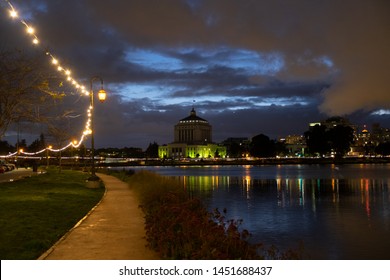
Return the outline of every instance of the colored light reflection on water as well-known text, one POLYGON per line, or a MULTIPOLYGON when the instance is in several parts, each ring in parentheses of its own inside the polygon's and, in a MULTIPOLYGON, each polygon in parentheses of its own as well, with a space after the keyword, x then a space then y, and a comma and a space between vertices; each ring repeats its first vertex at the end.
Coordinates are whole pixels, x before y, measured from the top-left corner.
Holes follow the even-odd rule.
POLYGON ((227 219, 243 219, 242 229, 247 229, 252 235, 252 242, 260 242, 266 245, 274 245, 283 250, 296 248, 303 244, 306 259, 390 259, 390 165, 383 164, 361 165, 284 165, 254 166, 210 166, 176 167, 142 167, 138 169, 148 169, 154 172, 180 180, 190 196, 199 197, 210 211, 216 209, 227 209, 227 219))
POLYGON ((354 174, 346 177, 340 173, 340 169, 326 167, 307 168, 299 166, 294 174, 289 170, 283 170, 283 166, 274 168, 275 179, 253 172, 262 170, 256 168, 252 169, 242 168, 242 176, 228 176, 222 169, 220 174, 202 176, 198 173, 194 175, 173 176, 181 181, 192 197, 200 197, 210 211, 216 208, 221 209, 227 209, 227 218, 244 220, 242 227, 252 233, 252 242, 259 242, 270 245, 272 244, 283 250, 298 248, 302 243, 304 247, 305 258, 320 259, 390 259, 390 199, 389 188, 390 182, 389 173, 378 172, 374 169, 364 170, 365 167, 343 167, 343 174, 354 174), (320 177, 316 178, 310 178, 313 174, 320 177))

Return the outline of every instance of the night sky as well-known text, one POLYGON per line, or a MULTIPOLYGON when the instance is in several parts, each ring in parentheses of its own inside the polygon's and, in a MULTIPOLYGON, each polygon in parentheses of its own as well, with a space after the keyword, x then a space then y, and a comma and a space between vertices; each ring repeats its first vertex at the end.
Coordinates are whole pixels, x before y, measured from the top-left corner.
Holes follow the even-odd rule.
MULTIPOLYGON (((308 129, 308 123, 322 120, 333 115, 345 116, 359 126, 378 122, 385 127, 390 127, 390 2, 386 0, 267 0, 110 0, 36 0, 26 1, 16 0, 11 2, 24 19, 34 26, 44 46, 72 68, 81 82, 89 86, 90 78, 96 75, 102 77, 109 95, 106 103, 96 105, 96 131, 95 142, 97 147, 147 147, 150 142, 165 144, 173 142, 173 126, 181 119, 187 116, 193 106, 199 116, 209 121, 213 128, 213 140, 219 142, 229 137, 252 137, 261 133, 275 139, 290 134, 301 134, 308 129)), ((0 0, 0 49, 32 48, 20 24, 9 19, 7 1, 0 0)), ((76 134, 82 133, 87 96, 72 102, 75 117, 72 126, 76 134)), ((99 82, 93 86, 98 90, 99 82)), ((35 133, 27 130, 21 133, 35 133)))

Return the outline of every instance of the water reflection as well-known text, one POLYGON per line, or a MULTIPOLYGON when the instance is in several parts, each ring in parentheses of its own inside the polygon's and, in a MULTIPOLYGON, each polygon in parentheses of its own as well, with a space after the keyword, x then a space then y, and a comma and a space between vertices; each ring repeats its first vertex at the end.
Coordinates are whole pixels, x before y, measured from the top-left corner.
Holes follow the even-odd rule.
POLYGON ((312 258, 317 259, 390 259, 390 209, 389 178, 380 179, 368 178, 352 178, 346 179, 339 175, 324 179, 294 178, 277 175, 275 179, 258 178, 244 171, 242 176, 220 176, 216 175, 206 176, 175 176, 185 187, 191 196, 200 197, 210 210, 228 208, 228 218, 243 219, 245 228, 254 234, 254 240, 276 245, 282 248, 289 248, 293 244, 303 241, 312 258))
POLYGON ((340 204, 340 195, 354 197, 358 195, 360 199, 360 204, 363 206, 368 217, 370 216, 370 200, 380 198, 385 204, 390 201, 388 189, 390 179, 338 179, 334 178, 330 179, 305 179, 301 178, 297 179, 284 179, 280 178, 274 179, 253 179, 248 175, 241 178, 240 177, 220 176, 183 176, 177 177, 188 191, 192 195, 208 196, 213 194, 215 190, 221 188, 228 192, 231 187, 240 188, 244 198, 250 199, 255 189, 262 188, 262 191, 271 194, 275 193, 277 205, 281 207, 287 207, 295 205, 304 206, 307 200, 310 200, 314 213, 316 210, 316 205, 321 201, 330 197, 333 204, 340 204), (373 193, 372 198, 370 193, 373 193))
POLYGON ((142 167, 133 168, 140 170, 150 170, 165 176, 173 177, 182 182, 190 195, 199 197, 210 210, 217 208, 228 210, 228 218, 243 219, 243 228, 247 229, 253 234, 253 242, 261 242, 265 244, 273 244, 282 249, 288 249, 303 241, 307 253, 314 259, 390 259, 390 196, 389 192, 390 178, 390 164, 353 164, 351 165, 284 165, 240 166, 142 167))

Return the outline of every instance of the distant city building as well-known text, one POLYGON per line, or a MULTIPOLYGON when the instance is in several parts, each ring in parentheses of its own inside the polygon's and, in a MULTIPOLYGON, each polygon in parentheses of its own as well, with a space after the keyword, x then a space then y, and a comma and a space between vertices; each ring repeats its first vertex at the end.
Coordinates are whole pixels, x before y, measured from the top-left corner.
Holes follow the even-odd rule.
POLYGON ((375 123, 372 125, 371 140, 375 145, 377 145, 381 143, 390 142, 390 129, 381 127, 379 123, 375 123))
POLYGON ((174 142, 166 145, 160 146, 158 152, 160 158, 207 158, 226 157, 226 147, 218 145, 212 142, 212 127, 208 122, 208 121, 196 115, 194 107, 191 111, 189 116, 180 120, 174 127, 174 142))
POLYGON ((320 127, 321 123, 322 122, 311 122, 313 123, 309 123, 309 127, 313 127, 317 125, 319 125, 320 127))
POLYGON ((362 130, 357 132, 356 135, 355 145, 362 146, 364 146, 370 143, 371 141, 371 135, 366 126, 367 125, 364 125, 362 130))
POLYGON ((226 147, 226 152, 228 157, 233 158, 241 158, 248 157, 249 153, 250 139, 243 137, 231 137, 229 138, 228 138, 222 142, 222 145, 226 147))
POLYGON ((371 133, 365 124, 362 129, 356 133, 356 139, 354 145, 353 145, 351 154, 358 156, 366 155, 375 154, 375 147, 382 143, 390 142, 390 129, 381 127, 379 123, 373 123, 371 133))
POLYGON ((319 122, 315 122, 309 123, 309 128, 311 128, 317 125, 326 127, 326 129, 331 129, 339 125, 345 126, 349 126, 355 129, 356 129, 356 126, 352 125, 348 119, 346 118, 335 116, 337 117, 332 117, 325 120, 319 122))
POLYGON ((306 141, 304 136, 302 135, 289 135, 284 138, 285 140, 283 141, 287 144, 294 145, 306 145, 306 141))
POLYGON ((353 132, 355 132, 355 140, 348 155, 353 156, 360 156, 368 154, 370 154, 371 146, 371 135, 366 126, 365 124, 361 130, 357 129, 353 132))
POLYGON ((326 119, 327 120, 321 122, 321 125, 324 125, 328 128, 326 129, 330 129, 339 125, 344 126, 348 126, 353 127, 353 126, 348 119, 341 117, 335 116, 337 117, 333 117, 326 119))
MULTIPOLYGON (((279 139, 280 142, 284 143, 288 153, 288 155, 293 156, 304 156, 307 146, 305 137, 302 135, 289 135, 284 138, 279 139)), ((315 123, 318 124, 319 126, 319 123, 315 123)))

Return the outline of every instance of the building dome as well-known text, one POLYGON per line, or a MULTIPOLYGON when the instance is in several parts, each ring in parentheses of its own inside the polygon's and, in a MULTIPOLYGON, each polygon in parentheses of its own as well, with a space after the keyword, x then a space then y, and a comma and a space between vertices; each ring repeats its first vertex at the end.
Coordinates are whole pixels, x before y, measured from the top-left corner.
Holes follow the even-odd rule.
POLYGON ((175 143, 198 144, 212 143, 212 128, 208 121, 196 115, 196 111, 193 107, 189 116, 180 120, 174 127, 174 133, 175 137, 174 141, 175 143))
POLYGON ((196 112, 194 108, 192 108, 192 109, 189 116, 180 120, 179 123, 207 123, 208 125, 208 121, 196 115, 196 112))

